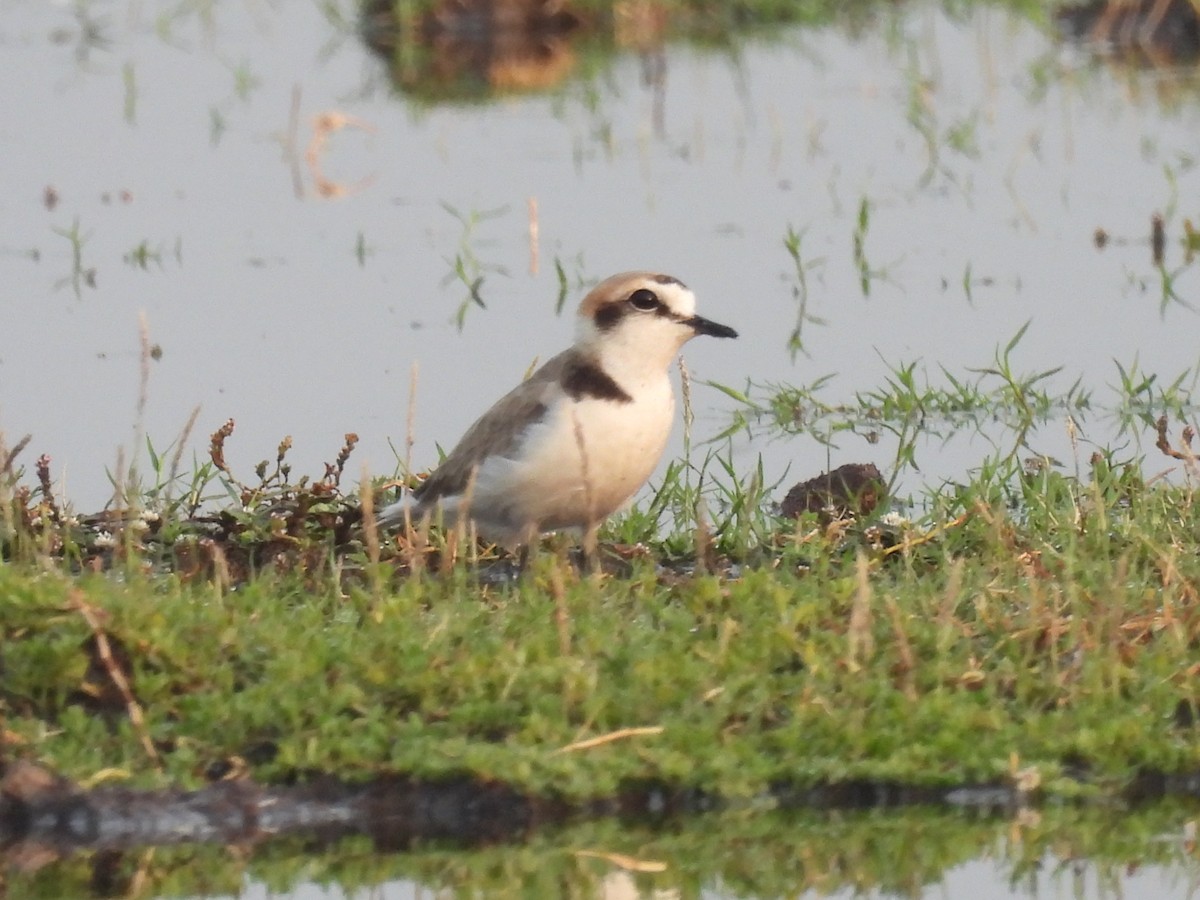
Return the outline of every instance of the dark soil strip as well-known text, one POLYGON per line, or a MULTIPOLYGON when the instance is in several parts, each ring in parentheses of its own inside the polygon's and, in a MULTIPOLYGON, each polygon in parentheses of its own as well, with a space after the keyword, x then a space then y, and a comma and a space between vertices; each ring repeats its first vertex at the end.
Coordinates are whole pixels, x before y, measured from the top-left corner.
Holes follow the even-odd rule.
MULTIPOLYGON (((530 797, 506 785, 465 777, 433 783, 396 776, 355 784, 324 776, 298 786, 263 786, 248 780, 222 781, 196 791, 100 787, 88 792, 31 764, 13 763, 0 783, 0 848, 11 863, 26 857, 60 858, 82 850, 117 850, 188 843, 246 844, 277 836, 305 834, 328 843, 352 834, 368 835, 380 850, 397 851, 427 841, 471 845, 520 840, 534 828, 582 817, 612 816, 651 821, 712 811, 725 805, 719 797, 700 790, 652 782, 627 784, 617 797, 573 805, 555 799, 530 797)), ((775 806, 794 809, 873 809, 928 805, 968 808, 1003 816, 1036 801, 1036 797, 1004 784, 936 788, 863 781, 803 787, 781 783, 771 790, 775 806)), ((1133 804, 1182 795, 1200 798, 1200 773, 1180 777, 1146 772, 1131 783, 1122 799, 1133 804)))

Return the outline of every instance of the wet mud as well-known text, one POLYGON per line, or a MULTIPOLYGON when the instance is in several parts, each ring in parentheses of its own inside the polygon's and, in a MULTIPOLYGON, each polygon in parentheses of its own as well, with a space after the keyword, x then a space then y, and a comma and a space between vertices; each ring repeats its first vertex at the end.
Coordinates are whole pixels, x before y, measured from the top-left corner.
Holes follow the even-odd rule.
MULTIPOLYGON (((530 796, 510 786, 466 776, 429 783, 396 775, 355 783, 328 776, 315 777, 300 785, 267 786, 243 778, 219 781, 198 790, 145 790, 105 785, 88 791, 30 763, 10 763, 0 785, 0 860, 9 868, 31 871, 77 853, 189 844, 251 845, 278 838, 301 836, 325 845, 355 834, 369 837, 378 850, 394 852, 431 842, 463 846, 522 841, 534 830, 588 818, 607 817, 654 823, 730 808, 732 802, 702 789, 652 781, 627 784, 613 797, 570 803, 558 798, 530 796)), ((1017 782, 935 787, 890 782, 850 781, 824 785, 775 784, 769 797, 736 803, 785 810, 874 810, 926 806, 968 809, 985 815, 1008 816, 1037 803, 1038 796, 1017 782)), ((1200 772, 1181 777, 1147 772, 1132 780, 1121 799, 1134 805, 1180 796, 1200 799, 1200 772)))

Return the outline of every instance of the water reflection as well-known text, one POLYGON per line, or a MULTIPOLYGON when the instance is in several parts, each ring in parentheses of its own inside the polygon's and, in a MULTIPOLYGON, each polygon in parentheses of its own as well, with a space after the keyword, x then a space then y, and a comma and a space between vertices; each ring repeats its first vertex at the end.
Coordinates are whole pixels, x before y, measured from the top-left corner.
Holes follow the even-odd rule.
POLYGON ((1059 8, 1055 15, 1060 26, 1071 36, 1102 48, 1110 48, 1132 63, 1166 68, 1183 63, 1194 63, 1200 55, 1200 9, 1189 0, 1094 0, 1087 3, 1075 3, 1059 8))
POLYGON ((387 64, 392 83, 401 91, 427 102, 485 100, 497 93, 548 88, 564 80, 576 67, 575 41, 585 29, 584 19, 561 0, 443 0, 421 15, 409 15, 405 7, 390 0, 372 0, 363 6, 362 31, 366 45, 387 64))
POLYGON ((1200 889, 1200 866, 1194 848, 1195 805, 1169 803, 1123 811, 1076 809, 1025 810, 1009 818, 931 809, 829 814, 788 814, 746 810, 651 824, 607 821, 578 824, 560 831, 533 833, 526 842, 465 849, 433 845, 416 846, 403 853, 387 853, 363 839, 284 841, 241 847, 164 847, 152 852, 105 853, 34 871, 9 868, 9 895, 33 898, 76 896, 89 889, 107 895, 266 898, 417 898, 442 896, 625 898, 848 898, 879 897, 1059 900, 1171 900, 1194 897, 1200 889))

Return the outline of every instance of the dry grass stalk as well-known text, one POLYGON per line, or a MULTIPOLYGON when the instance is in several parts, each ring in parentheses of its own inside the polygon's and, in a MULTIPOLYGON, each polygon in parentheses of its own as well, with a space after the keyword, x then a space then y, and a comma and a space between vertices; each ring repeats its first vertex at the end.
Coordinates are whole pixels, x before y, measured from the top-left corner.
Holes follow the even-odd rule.
POLYGON ((915 657, 905 629, 904 617, 898 605, 893 597, 888 596, 885 602, 892 626, 896 649, 900 658, 896 668, 900 676, 903 692, 908 699, 915 701, 918 697, 913 676, 915 668, 915 657))
POLYGON ((288 162, 292 178, 294 195, 298 199, 303 199, 304 195, 303 179, 300 167, 298 150, 299 122, 302 98, 302 89, 300 84, 296 83, 292 87, 287 129, 284 144, 284 155, 288 162))
POLYGON ((335 111, 318 114, 313 121, 313 133, 304 156, 317 193, 322 199, 334 199, 360 192, 371 185, 376 179, 375 173, 368 175, 353 184, 348 185, 328 179, 323 173, 321 165, 321 158, 326 148, 329 136, 345 128, 352 128, 372 134, 377 130, 373 125, 362 119, 335 111))
POLYGON ((532 196, 528 199, 529 239, 529 247, 530 257, 529 270, 531 275, 536 275, 539 270, 539 226, 538 203, 536 196, 532 196))
POLYGON ((380 587, 378 583, 379 575, 377 570, 380 559, 380 546, 378 525, 375 514, 373 486, 368 467, 365 463, 362 468, 359 486, 359 495, 361 504, 364 540, 371 569, 370 576, 374 592, 378 594, 380 587))
POLYGON ((139 387, 136 411, 135 432, 135 448, 140 446, 141 440, 144 436, 145 413, 148 402, 148 392, 150 376, 150 365, 151 359, 157 356, 161 356, 161 350, 151 345, 150 341, 148 321, 144 311, 138 314, 139 340, 139 387))
POLYGON ((42 494, 42 504, 51 522, 57 525, 62 523, 62 517, 60 511, 54 499, 50 470, 51 457, 43 453, 37 460, 35 467, 37 476, 42 494))
POLYGON ((214 586, 218 596, 231 589, 233 582, 231 571, 224 549, 220 543, 210 538, 204 538, 199 542, 199 546, 208 558, 212 571, 214 586))
POLYGON ((412 453, 415 440, 415 423, 417 392, 419 380, 419 364, 414 361, 410 368, 410 380, 406 416, 404 471, 405 477, 410 477, 412 470, 412 453))
POLYGON ((594 486, 590 476, 590 469, 589 456, 581 424, 576 411, 573 406, 571 410, 573 429, 573 435, 579 454, 581 478, 584 487, 585 505, 588 512, 588 519, 590 523, 595 517, 595 498, 594 486))
POLYGON ((6 452, 3 443, 2 436, 0 436, 0 467, 0 476, 6 476, 12 474, 12 467, 18 455, 27 447, 31 440, 31 434, 26 434, 14 445, 12 449, 6 452))
POLYGON ((1200 478, 1200 463, 1192 445, 1195 435, 1195 429, 1190 425, 1185 426, 1181 433, 1181 440, 1179 450, 1172 446, 1167 432, 1168 426, 1168 417, 1164 414, 1157 420, 1156 427, 1157 434, 1156 447, 1164 454, 1172 458, 1182 461, 1187 472, 1193 477, 1200 478))
POLYGON ((154 864, 156 853, 156 848, 150 847, 139 856, 133 875, 130 878, 126 894, 131 897, 147 895, 151 877, 158 877, 154 864))
POLYGON ((141 498, 129 490, 131 485, 136 488, 137 480, 137 461, 138 455, 145 442, 145 416, 148 400, 151 360, 161 357, 161 349, 151 344, 147 316, 141 311, 138 317, 139 339, 139 383, 134 426, 134 439, 128 469, 126 469, 124 448, 119 448, 114 480, 114 506, 118 508, 138 507, 141 498))
POLYGON ((235 420, 230 418, 215 432, 210 437, 209 456, 215 467, 231 478, 233 477, 224 455, 224 443, 233 433, 235 429, 235 420))
POLYGON ((419 525, 414 527, 411 516, 411 509, 404 508, 403 557, 405 563, 411 575, 419 575, 424 571, 430 543, 429 539, 430 517, 429 512, 422 516, 419 525))
POLYGON ((12 450, 6 450, 3 433, 0 431, 0 522, 8 532, 14 530, 14 517, 16 512, 14 508, 12 489, 15 485, 15 479, 12 472, 12 466, 18 454, 27 446, 31 439, 31 435, 26 435, 16 444, 12 450))
POLYGON ((681 397, 683 413, 684 433, 684 461, 690 463, 691 436, 694 419, 694 410, 692 405, 690 373, 681 354, 677 361, 681 377, 681 397))
MULTIPOLYGON (((332 488, 340 488, 340 483, 348 460, 359 440, 357 433, 344 433, 344 442, 333 464, 326 463, 324 477, 320 483, 332 488)), ((286 449, 283 443, 280 444, 277 466, 282 464, 285 454, 291 447, 291 436, 286 436, 286 449)))
POLYGON ((472 467, 462 494, 460 503, 457 509, 454 528, 445 534, 445 550, 440 568, 443 573, 449 573, 456 564, 459 546, 468 547, 474 543, 475 529, 470 516, 470 512, 478 474, 478 464, 472 467))
POLYGON ((134 696, 128 680, 113 656, 107 636, 101 623, 106 614, 103 610, 89 603, 81 589, 72 589, 70 596, 69 606, 80 613, 91 629, 96 643, 97 654, 109 677, 122 696, 130 721, 148 757, 157 770, 162 771, 162 761, 150 737, 140 705, 134 696))
POLYGON ((962 589, 964 566, 964 561, 960 556, 952 560, 943 597, 937 615, 937 622, 941 628, 948 629, 958 622, 955 612, 962 589))
POLYGON ((860 550, 856 559, 856 571, 857 587, 852 607, 848 631, 848 664, 852 671, 858 671, 861 667, 860 663, 874 653, 874 641, 871 633, 872 621, 871 608, 871 588, 869 580, 870 565, 864 553, 860 550))
POLYGON ((555 604, 555 619, 558 635, 560 655, 564 656, 571 656, 572 650, 571 621, 567 604, 565 584, 562 573, 562 567, 557 560, 550 572, 550 588, 555 604))
POLYGON ((695 556, 696 575, 710 574, 716 572, 716 557, 715 544, 707 514, 707 508, 702 496, 698 496, 694 512, 695 526, 694 530, 695 556))
POLYGON ((115 472, 112 482, 113 486, 112 505, 115 510, 124 509, 126 505, 125 500, 125 446, 118 446, 115 472))
POLYGON ((598 736, 594 738, 574 742, 559 748, 553 752, 556 754, 572 752, 590 749, 621 740, 642 736, 651 736, 661 734, 665 729, 661 726, 646 726, 621 729, 598 736))
POLYGON ((170 461, 169 474, 167 483, 166 500, 170 501, 182 461, 184 450, 189 440, 202 408, 198 404, 193 409, 176 441, 175 450, 170 461))
POLYGON ((921 534, 910 536, 906 534, 900 542, 883 550, 883 556, 888 556, 898 553, 903 553, 936 539, 949 530, 963 525, 970 517, 970 513, 964 513, 949 522, 935 527, 921 534))
POLYGON ((576 858, 587 858, 603 860, 623 870, 647 873, 665 872, 669 868, 667 863, 656 860, 644 860, 622 854, 603 851, 577 850, 572 853, 576 858))

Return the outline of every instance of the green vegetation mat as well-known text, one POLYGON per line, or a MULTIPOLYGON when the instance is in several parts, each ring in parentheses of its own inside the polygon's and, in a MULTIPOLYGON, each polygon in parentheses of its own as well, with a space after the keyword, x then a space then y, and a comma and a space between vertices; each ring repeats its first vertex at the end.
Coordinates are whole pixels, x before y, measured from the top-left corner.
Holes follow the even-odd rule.
MULTIPOLYGON (((1197 712, 1200 707, 1200 519, 1195 496, 1195 459, 1180 441, 1180 477, 1144 482, 1138 465, 1115 466, 1098 455, 1080 478, 1048 468, 986 467, 970 482, 931 493, 921 520, 874 523, 807 515, 790 522, 772 516, 751 491, 715 497, 713 524, 680 528, 629 561, 623 576, 581 577, 560 548, 544 547, 520 582, 483 585, 474 562, 449 563, 445 548, 431 548, 443 571, 414 570, 413 548, 400 537, 337 546, 314 525, 330 515, 300 501, 312 532, 289 540, 256 511, 304 498, 290 486, 259 494, 243 512, 277 548, 232 580, 226 568, 171 569, 187 547, 210 546, 179 525, 172 545, 141 541, 127 528, 105 558, 66 539, 27 489, 8 496, 0 592, 5 754, 31 759, 84 784, 107 780, 193 785, 234 768, 271 783, 319 772, 354 778, 398 771, 429 778, 465 773, 566 800, 611 796, 630 780, 696 788, 730 798, 762 798, 773 789, 860 780, 922 785, 1006 783, 1033 797, 1115 794, 1146 773, 1188 773, 1198 769, 1197 712), (712 574, 692 573, 678 558, 692 540, 712 574)), ((676 469, 652 501, 610 527, 609 539, 654 529, 669 493, 693 502, 676 469)), ((246 530, 228 539, 226 556, 251 539, 246 530)))

